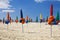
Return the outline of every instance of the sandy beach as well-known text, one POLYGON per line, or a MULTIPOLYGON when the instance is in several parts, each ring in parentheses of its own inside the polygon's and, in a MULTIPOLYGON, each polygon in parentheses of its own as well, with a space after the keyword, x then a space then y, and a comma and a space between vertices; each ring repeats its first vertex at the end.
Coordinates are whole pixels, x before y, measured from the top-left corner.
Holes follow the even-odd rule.
POLYGON ((2 23, 0 23, 0 40, 60 40, 60 25, 52 25, 52 35, 51 32, 51 25, 47 25, 46 23, 40 23, 42 24, 38 23, 29 23, 25 24, 27 23, 23 24, 23 33, 22 30, 22 24, 20 23, 13 23, 15 22, 12 23, 7 25, 2 23), (7 28, 8 26, 8 30, 7 28))

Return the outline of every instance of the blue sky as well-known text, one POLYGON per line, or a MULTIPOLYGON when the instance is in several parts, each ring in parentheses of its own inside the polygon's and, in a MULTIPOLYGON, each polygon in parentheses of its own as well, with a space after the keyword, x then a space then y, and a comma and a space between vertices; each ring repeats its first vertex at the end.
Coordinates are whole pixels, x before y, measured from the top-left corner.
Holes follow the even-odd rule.
POLYGON ((43 18, 46 18, 47 16, 49 16, 49 13, 50 13, 50 5, 53 4, 53 14, 54 14, 54 16, 56 16, 58 10, 60 12, 60 0, 49 0, 48 2, 47 0, 5 0, 5 1, 3 0, 2 2, 0 2, 0 5, 2 5, 2 6, 0 6, 0 19, 3 19, 4 16, 6 18, 6 14, 7 12, 10 12, 10 15, 12 17, 12 19, 16 19, 16 16, 18 16, 19 19, 20 19, 20 9, 22 9, 23 10, 24 19, 27 15, 34 20, 36 19, 36 16, 40 17, 40 13, 43 15, 43 18), (3 1, 4 1, 4 2, 3 1), (5 3, 4 2, 5 2, 5 3), (3 4, 3 5, 2 4, 3 4))

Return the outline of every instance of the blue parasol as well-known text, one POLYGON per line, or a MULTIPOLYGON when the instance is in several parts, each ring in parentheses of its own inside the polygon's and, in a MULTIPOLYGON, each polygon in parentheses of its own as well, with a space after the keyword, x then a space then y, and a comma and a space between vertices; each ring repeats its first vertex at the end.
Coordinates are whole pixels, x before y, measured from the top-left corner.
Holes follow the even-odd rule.
POLYGON ((11 21, 7 20, 5 22, 6 24, 10 24, 8 23, 11 21))

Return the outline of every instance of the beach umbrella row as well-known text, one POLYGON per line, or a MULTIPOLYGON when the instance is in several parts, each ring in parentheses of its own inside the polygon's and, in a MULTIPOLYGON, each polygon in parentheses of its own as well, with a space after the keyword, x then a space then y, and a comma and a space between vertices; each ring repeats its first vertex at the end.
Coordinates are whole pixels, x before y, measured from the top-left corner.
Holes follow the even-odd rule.
MULTIPOLYGON (((50 18, 48 18, 48 15, 46 19, 46 22, 48 22, 48 25, 49 23, 53 22, 52 24, 56 23, 56 22, 59 23, 59 12, 57 12, 57 16, 56 16, 56 19, 54 19, 54 16, 50 16, 50 18), (52 19, 53 18, 53 19, 52 19), (52 20, 52 21, 51 20, 52 20)), ((33 22, 31 18, 28 18, 28 16, 26 16, 26 18, 23 18, 23 16, 21 16, 21 18, 20 18, 20 23, 22 23, 22 19, 26 20, 23 22, 28 23, 28 22, 33 22)), ((5 20, 5 18, 3 18, 3 23, 5 23, 5 21, 9 20, 9 23, 11 23, 12 21, 11 17, 9 17, 8 15, 7 20, 5 20)), ((44 19, 42 18, 42 14, 40 14, 40 24, 41 22, 44 22, 44 19)), ((19 22, 19 20, 18 20, 18 16, 16 18, 15 22, 17 23, 19 22)), ((35 22, 39 22, 38 20, 38 16, 36 17, 36 21, 35 22)), ((21 12, 22 13, 22 12, 21 12)))

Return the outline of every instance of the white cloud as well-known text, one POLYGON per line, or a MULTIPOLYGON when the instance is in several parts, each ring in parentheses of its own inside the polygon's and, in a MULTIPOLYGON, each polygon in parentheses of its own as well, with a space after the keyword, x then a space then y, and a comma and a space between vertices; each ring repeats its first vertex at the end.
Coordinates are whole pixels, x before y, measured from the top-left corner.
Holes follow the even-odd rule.
POLYGON ((35 2, 42 2, 46 0, 44 0, 35 0, 35 2))
POLYGON ((0 0, 0 9, 7 9, 13 6, 10 5, 10 0, 0 0))
POLYGON ((15 10, 9 9, 11 10, 7 9, 9 10, 2 10, 2 12, 15 12, 15 10))
POLYGON ((0 0, 0 6, 1 12, 14 12, 16 11, 11 9, 13 9, 11 5, 10 4, 12 0, 0 0))
POLYGON ((46 1, 60 1, 60 0, 33 0, 38 3, 41 2, 39 3, 46 1))

